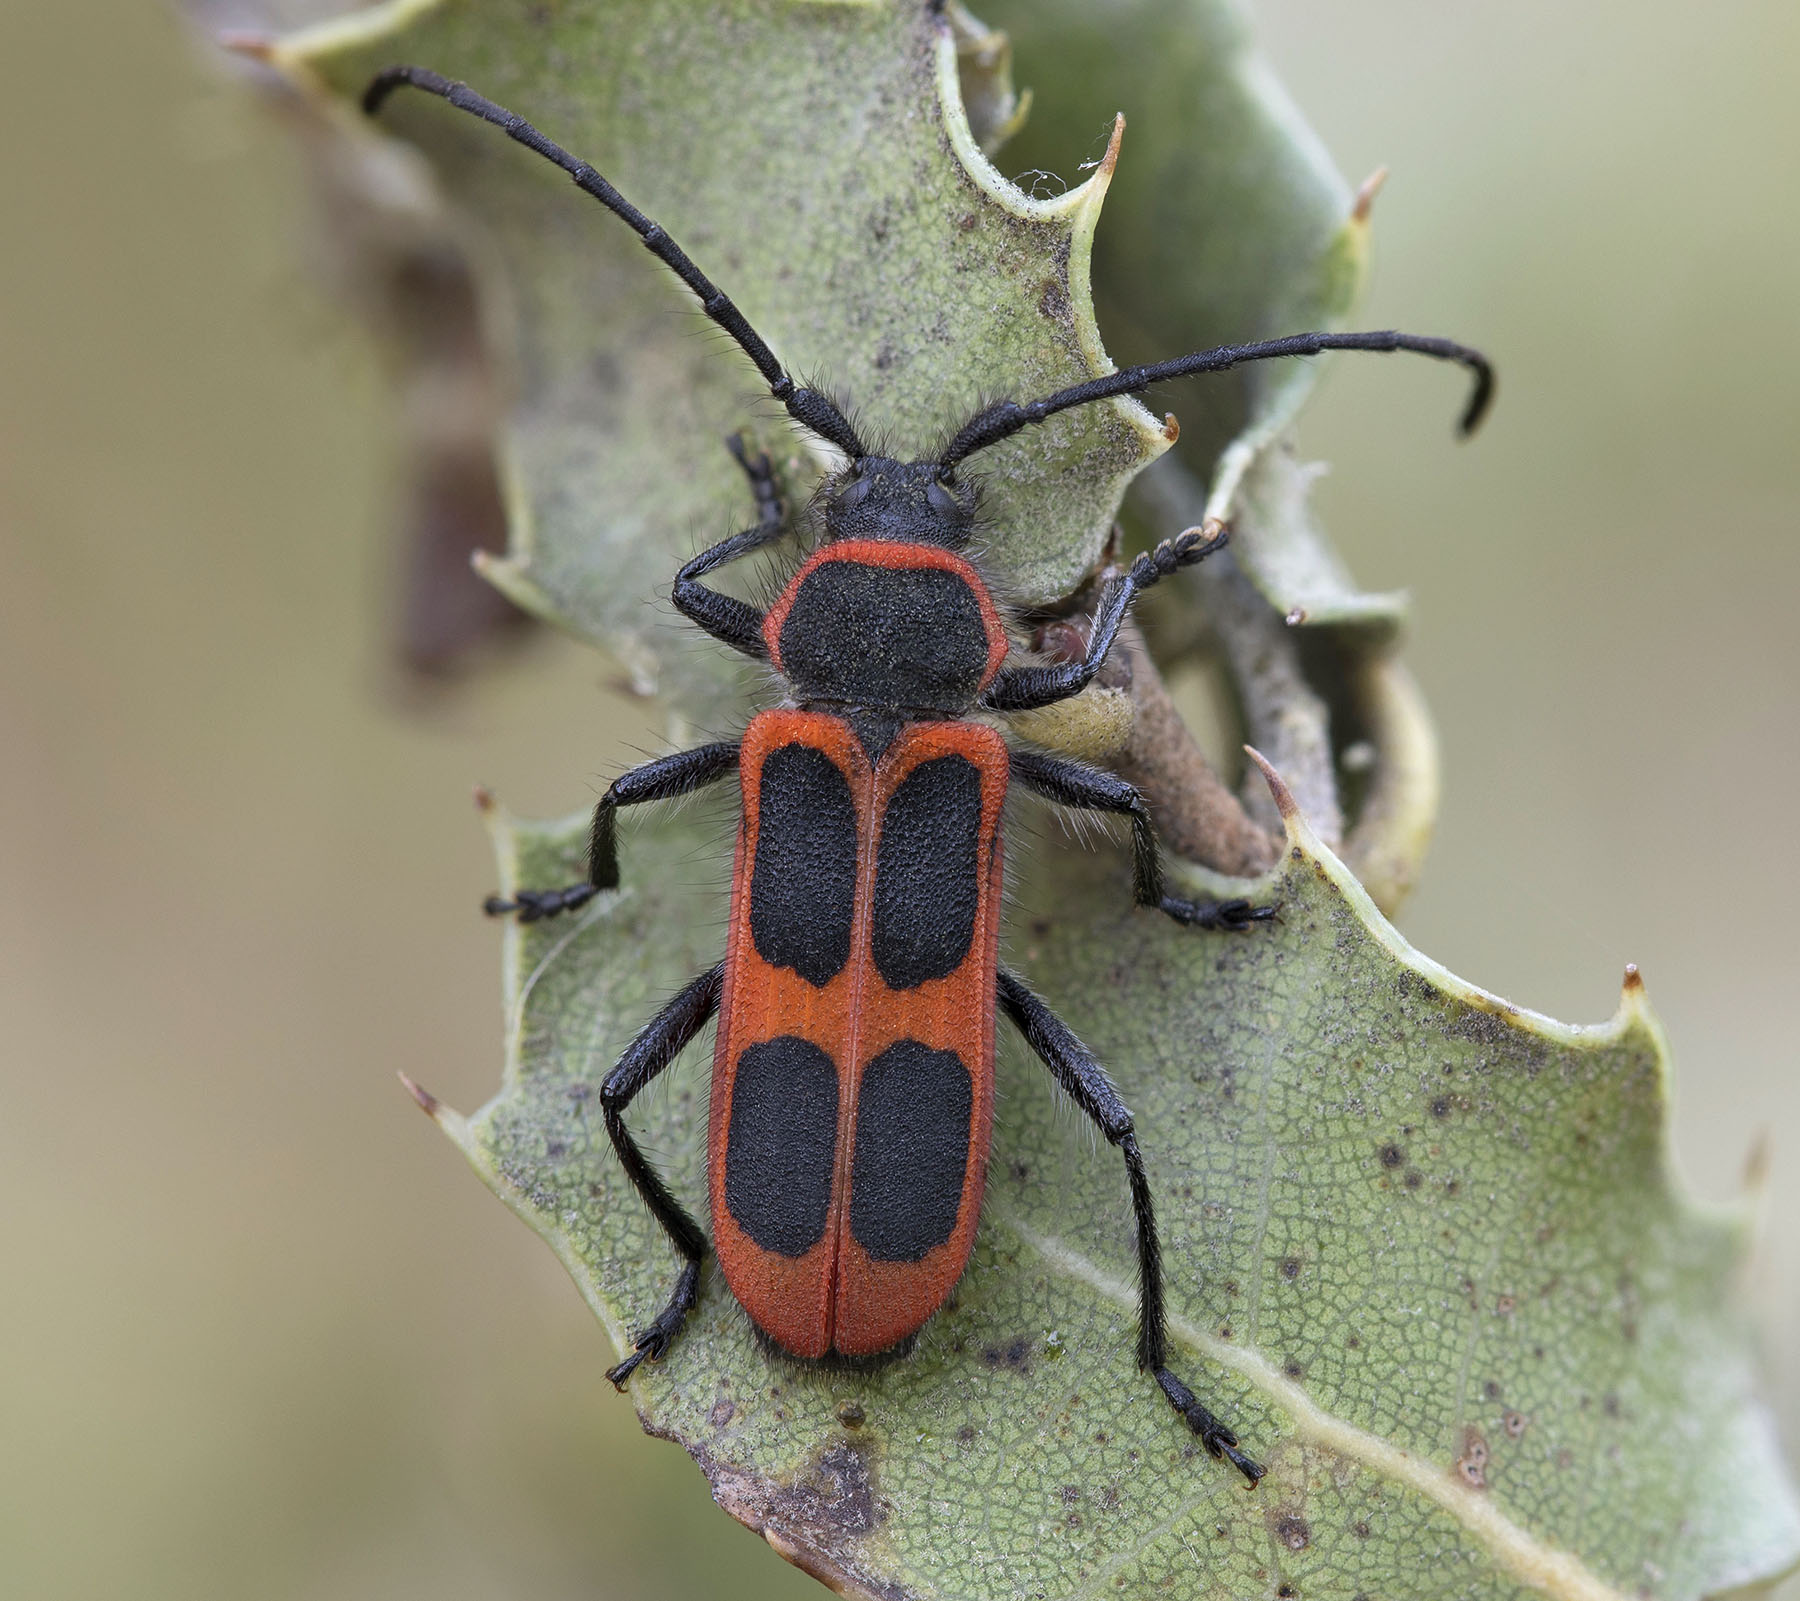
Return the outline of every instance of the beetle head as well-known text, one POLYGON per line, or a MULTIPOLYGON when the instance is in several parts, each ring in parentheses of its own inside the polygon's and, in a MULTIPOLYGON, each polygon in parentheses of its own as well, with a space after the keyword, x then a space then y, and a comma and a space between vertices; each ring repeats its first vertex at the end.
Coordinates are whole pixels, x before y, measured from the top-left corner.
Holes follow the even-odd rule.
POLYGON ((904 462, 880 456, 864 456, 822 484, 816 504, 823 515, 826 539, 863 538, 927 544, 957 550, 967 543, 974 525, 977 497, 973 485, 946 483, 936 462, 904 462))

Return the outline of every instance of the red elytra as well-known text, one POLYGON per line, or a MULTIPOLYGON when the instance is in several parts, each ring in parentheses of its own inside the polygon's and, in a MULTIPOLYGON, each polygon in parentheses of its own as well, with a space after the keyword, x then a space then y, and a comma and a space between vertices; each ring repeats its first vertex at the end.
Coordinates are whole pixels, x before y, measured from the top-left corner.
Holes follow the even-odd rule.
MULTIPOLYGON (((799 1357, 870 1356, 892 1349, 917 1331, 945 1301, 967 1264, 979 1216, 991 1133, 994 1044, 994 987, 1002 884, 1001 813, 1009 778, 1005 745, 994 729, 948 720, 909 724, 872 766, 849 723, 828 714, 783 709, 756 716, 745 734, 740 761, 743 801, 711 1095, 709 1174, 714 1246, 727 1283, 756 1324, 782 1348, 799 1357), (963 1168, 950 1234, 914 1260, 879 1260, 851 1230, 854 1172, 864 1071, 887 1050, 907 1040, 960 1059, 971 1082, 966 1125, 945 1157, 963 1168), (762 826, 762 772, 770 753, 799 747, 819 751, 843 777, 855 810, 857 845, 849 958, 822 987, 760 955, 751 927, 752 873, 762 826), (980 812, 975 834, 976 912, 967 951, 949 973, 900 990, 887 983, 873 957, 875 882, 885 814, 896 791, 923 763, 961 757, 980 775, 980 812), (788 1255, 756 1242, 726 1198, 739 1060, 750 1046, 776 1038, 799 1038, 817 1046, 836 1070, 838 1090, 828 1206, 820 1239, 800 1256, 788 1255)), ((890 1211, 917 1201, 884 1185, 882 1202, 890 1211)), ((788 1188, 811 1185, 816 1175, 788 1172, 788 1188)), ((923 1161, 916 1149, 888 1154, 917 1168, 923 1161)))

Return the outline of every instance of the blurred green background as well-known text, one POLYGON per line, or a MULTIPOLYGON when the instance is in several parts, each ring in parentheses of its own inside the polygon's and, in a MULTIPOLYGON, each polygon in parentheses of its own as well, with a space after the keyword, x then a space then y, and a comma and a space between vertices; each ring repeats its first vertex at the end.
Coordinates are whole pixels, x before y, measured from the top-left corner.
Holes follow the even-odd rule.
MULTIPOLYGON (((487 1097, 501 1057, 495 936, 474 913, 491 868, 466 792, 479 779, 525 814, 573 810, 659 735, 652 710, 613 691, 604 662, 547 637, 447 693, 419 695, 391 667, 395 417, 373 353, 307 275, 305 185, 284 135, 167 14, 139 0, 0 7, 0 1075, 0 1590, 9 1596, 652 1597, 819 1593, 713 1508, 684 1455, 646 1439, 600 1375, 612 1355, 557 1265, 473 1180, 392 1079, 402 1068, 462 1108, 487 1097)), ((1800 319, 1791 285, 1800 243, 1798 9, 1779 0, 1702 4, 1265 0, 1256 10, 1271 60, 1348 175, 1395 169, 1376 211, 1377 272, 1362 322, 1468 337, 1501 362, 1500 409, 1475 445, 1449 444, 1444 389, 1399 363, 1340 364, 1308 416, 1306 451, 1335 463, 1320 499, 1360 580, 1415 593, 1411 662, 1440 716, 1446 788, 1438 846, 1403 927, 1431 955, 1516 1001, 1577 1021, 1609 1015, 1624 962, 1638 961, 1677 1048, 1677 1154, 1701 1195, 1733 1195, 1754 1141, 1769 1136, 1768 1236, 1750 1285, 1789 1442, 1800 1440, 1800 1088, 1792 1021, 1800 849, 1790 810, 1800 786, 1800 545, 1800 319)), ((1035 137, 1066 176, 1097 149, 1110 110, 1038 99, 1035 137)), ((1027 4, 985 13, 1017 30, 1019 81, 1033 82, 1027 4)))

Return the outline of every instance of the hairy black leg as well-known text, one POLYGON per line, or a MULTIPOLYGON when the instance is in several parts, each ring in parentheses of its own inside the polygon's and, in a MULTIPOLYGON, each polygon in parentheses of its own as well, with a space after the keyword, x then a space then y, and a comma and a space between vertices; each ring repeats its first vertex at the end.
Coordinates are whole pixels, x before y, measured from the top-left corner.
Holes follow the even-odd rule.
POLYGON ((1160 1249, 1151 1194, 1131 1115, 1109 1077, 1085 1046, 1016 975, 1001 967, 997 973, 997 1002, 1065 1090, 1123 1156, 1129 1180, 1136 1231, 1139 1272, 1139 1367, 1153 1376, 1162 1392, 1213 1456, 1231 1462, 1253 1486, 1266 1470, 1240 1450, 1237 1434, 1202 1404, 1166 1364, 1166 1319, 1160 1249))
POLYGON ((1276 906, 1255 906, 1240 897, 1220 902, 1194 902, 1167 893, 1159 844, 1147 805, 1138 789, 1116 775, 1075 762, 1034 751, 1015 749, 1009 753, 1012 774, 1027 787, 1060 806, 1129 816, 1133 830, 1134 894, 1137 904, 1155 908, 1186 926, 1239 932, 1278 915, 1276 906))
POLYGON ((784 533, 783 509, 768 454, 749 455, 741 434, 728 437, 726 444, 749 478, 758 511, 757 524, 701 552, 678 571, 670 596, 679 611, 721 642, 755 659, 767 659, 767 650, 762 636, 763 612, 744 602, 711 589, 697 581, 706 573, 770 544, 784 533))
POLYGON ((724 966, 722 962, 684 987, 640 1032, 602 1083, 600 1095, 606 1129, 628 1177, 685 1261, 669 1302, 653 1321, 634 1336, 634 1351, 607 1372, 608 1379, 620 1390, 643 1359, 659 1360, 680 1331, 697 1298, 700 1266, 708 1245, 700 1226, 672 1194, 624 1125, 623 1114, 637 1094, 660 1074, 717 1013, 722 993, 724 966))
POLYGON ((1230 532, 1216 523, 1185 530, 1135 558, 1125 573, 1108 583, 1095 615, 1086 656, 1082 661, 1004 670, 981 698, 983 704, 997 711, 1021 711, 1048 705, 1078 694, 1103 666, 1135 597, 1181 568, 1196 564, 1227 544, 1230 532))
POLYGON ((619 881, 614 818, 618 808, 689 794, 735 772, 741 745, 733 740, 679 752, 632 769, 616 780, 596 806, 590 836, 587 881, 557 889, 516 891, 512 899, 490 896, 483 905, 490 917, 517 913, 519 922, 530 923, 581 907, 599 891, 616 887, 619 881))

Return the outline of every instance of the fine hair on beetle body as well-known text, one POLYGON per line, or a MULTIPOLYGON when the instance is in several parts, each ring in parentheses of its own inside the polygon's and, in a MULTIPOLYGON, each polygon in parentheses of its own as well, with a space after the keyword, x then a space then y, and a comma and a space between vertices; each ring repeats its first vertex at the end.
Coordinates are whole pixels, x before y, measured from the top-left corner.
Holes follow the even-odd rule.
POLYGON ((670 589, 674 607, 716 641, 771 668, 787 699, 751 718, 741 736, 650 760, 618 777, 596 804, 583 881, 489 898, 486 911, 530 923, 574 910, 620 884, 616 813, 735 779, 741 798, 724 959, 689 983, 647 1022, 599 1086, 606 1129, 623 1170, 666 1234, 680 1265, 670 1297, 608 1376, 622 1389, 642 1362, 664 1357, 696 1303, 709 1250, 762 1342, 799 1362, 865 1368, 900 1358, 952 1293, 970 1258, 982 1204, 993 1122, 995 1033, 1003 1015, 1123 1163, 1133 1213, 1139 1297, 1136 1361, 1199 1441, 1255 1484, 1265 1470, 1169 1365, 1162 1262, 1149 1172, 1131 1113, 1099 1061, 999 957, 1005 803, 1015 784, 1068 813, 1129 822, 1136 904, 1189 928, 1246 935, 1276 911, 1241 899, 1195 902, 1170 891, 1147 802, 1122 778, 1001 735, 1006 716, 1072 699, 1101 671, 1138 594, 1225 545, 1222 525, 1186 529, 1130 560, 1102 586, 1080 658, 1033 663, 1015 657, 1011 619, 972 557, 982 498, 969 458, 1059 412, 1260 360, 1336 350, 1407 351, 1462 365, 1474 378, 1460 428, 1473 429, 1492 396, 1492 370, 1479 352, 1446 339, 1391 332, 1305 333, 1208 350, 1096 376, 1032 400, 989 399, 917 459, 875 449, 826 390, 796 382, 743 314, 666 233, 598 173, 509 110, 423 67, 393 66, 373 79, 362 102, 371 115, 401 86, 423 91, 488 122, 554 165, 631 228, 750 362, 792 421, 841 455, 792 520, 768 455, 728 440, 745 476, 756 520, 683 563, 670 589), (716 1017, 706 1162, 712 1237, 669 1188, 624 1121, 628 1107, 716 1017), (766 605, 754 605, 703 583, 716 569, 788 541, 803 557, 766 605))

